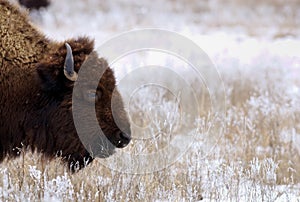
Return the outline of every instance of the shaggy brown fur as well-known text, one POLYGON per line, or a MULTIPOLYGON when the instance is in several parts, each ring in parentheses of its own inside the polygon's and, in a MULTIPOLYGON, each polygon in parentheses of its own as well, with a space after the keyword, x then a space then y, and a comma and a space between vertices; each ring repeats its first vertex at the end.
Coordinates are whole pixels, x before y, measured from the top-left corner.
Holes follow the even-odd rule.
MULTIPOLYGON (((93 160, 93 156, 85 149, 78 137, 74 124, 72 114, 72 95, 74 82, 67 79, 64 74, 63 69, 66 53, 65 42, 54 42, 49 40, 29 23, 26 14, 21 13, 19 9, 4 0, 0 0, 0 21, 1 25, 0 34, 1 38, 0 51, 0 162, 7 156, 14 157, 19 155, 18 148, 29 147, 42 153, 51 158, 59 154, 67 161, 73 171, 77 162, 79 169, 93 160)), ((97 54, 93 52, 94 44, 92 40, 84 37, 65 41, 72 47, 76 72, 78 72, 82 64, 91 53, 90 63, 102 70, 108 68, 99 82, 95 98, 96 113, 99 124, 108 140, 116 147, 124 147, 130 142, 130 126, 120 96, 117 92, 117 116, 126 132, 121 132, 114 120, 111 107, 111 97, 116 84, 113 72, 104 59, 98 58, 97 54)), ((101 157, 106 157, 112 154, 114 149, 109 147, 101 157)), ((83 97, 83 103, 87 102, 83 97)))

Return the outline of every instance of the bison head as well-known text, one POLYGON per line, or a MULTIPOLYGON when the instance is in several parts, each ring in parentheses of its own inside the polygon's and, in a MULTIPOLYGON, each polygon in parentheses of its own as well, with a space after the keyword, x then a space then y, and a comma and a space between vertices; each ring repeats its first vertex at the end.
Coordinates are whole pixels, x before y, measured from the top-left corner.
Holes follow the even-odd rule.
POLYGON ((51 116, 48 117, 49 127, 57 133, 63 134, 56 134, 56 141, 59 141, 61 145, 57 150, 61 150, 64 156, 75 156, 74 161, 79 157, 85 157, 87 152, 93 157, 88 148, 84 147, 77 134, 73 120, 72 111, 74 107, 71 103, 75 97, 80 106, 79 108, 82 120, 88 123, 91 118, 91 105, 96 113, 96 118, 105 138, 100 138, 95 126, 93 125, 85 124, 84 129, 88 141, 101 148, 101 153, 96 155, 102 157, 107 157, 113 153, 115 147, 119 148, 123 148, 130 142, 131 136, 130 125, 126 114, 121 96, 116 88, 116 83, 114 73, 108 66, 106 60, 98 57, 97 53, 93 51, 93 42, 86 38, 80 38, 76 40, 71 40, 51 48, 52 49, 37 66, 37 70, 43 96, 51 103, 48 108, 50 112, 51 116), (91 71, 83 75, 79 73, 82 66, 91 67, 91 71), (79 83, 83 86, 80 91, 73 95, 73 91, 75 83, 79 83), (91 81, 97 81, 96 88, 93 87, 91 81), (99 72, 102 76, 99 82, 99 72))

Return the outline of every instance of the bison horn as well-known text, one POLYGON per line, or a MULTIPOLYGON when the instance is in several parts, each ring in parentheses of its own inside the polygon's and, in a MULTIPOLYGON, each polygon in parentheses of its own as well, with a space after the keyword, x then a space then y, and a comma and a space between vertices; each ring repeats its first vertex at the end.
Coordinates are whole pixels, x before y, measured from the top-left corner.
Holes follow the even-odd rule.
POLYGON ((72 51, 71 46, 67 43, 65 43, 66 48, 67 50, 67 54, 65 59, 64 68, 64 74, 66 77, 68 79, 72 81, 76 81, 78 76, 76 72, 74 70, 74 63, 72 51))

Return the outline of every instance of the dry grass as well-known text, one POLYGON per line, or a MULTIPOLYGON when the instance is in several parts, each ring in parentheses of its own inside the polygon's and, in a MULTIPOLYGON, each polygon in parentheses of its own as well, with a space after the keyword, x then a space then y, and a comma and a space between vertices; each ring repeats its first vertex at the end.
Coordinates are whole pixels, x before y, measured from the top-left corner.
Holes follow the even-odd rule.
POLYGON ((238 31, 243 30, 249 35, 254 36, 271 36, 275 38, 292 37, 299 36, 299 31, 298 29, 300 25, 299 17, 300 5, 299 1, 295 0, 290 0, 286 1, 280 0, 265 0, 261 1, 241 0, 226 0, 204 1, 190 0, 183 4, 179 1, 173 0, 172 3, 174 11, 179 13, 183 12, 192 13, 188 18, 188 21, 198 24, 203 24, 208 27, 209 30, 214 30, 229 29, 238 31))
MULTIPOLYGON (((210 114, 208 109, 198 120, 198 129, 195 142, 187 152, 173 164, 169 165, 163 169, 146 174, 122 173, 103 165, 102 160, 97 160, 83 170, 73 175, 69 173, 59 160, 48 162, 36 154, 27 153, 16 160, 7 161, 1 164, 0 191, 0 200, 5 201, 41 200, 84 201, 88 200, 97 201, 152 201, 156 199, 165 200, 199 200, 203 197, 210 200, 242 200, 253 201, 257 199, 268 201, 273 201, 277 199, 289 201, 298 191, 293 189, 295 184, 300 182, 299 170, 300 166, 299 154, 295 146, 294 139, 296 134, 299 134, 299 124, 300 113, 295 106, 297 100, 284 92, 285 85, 292 84, 277 76, 282 74, 278 68, 271 74, 269 70, 261 70, 260 75, 254 78, 248 76, 252 74, 239 74, 239 77, 223 76, 227 92, 227 113, 225 117, 210 114)), ((158 151, 165 147, 178 131, 171 132, 165 127, 161 127, 160 132, 165 134, 165 137, 157 135, 147 139, 140 140, 136 139, 126 151, 131 154, 134 160, 136 154, 158 151)), ((196 127, 191 123, 190 128, 196 127)))

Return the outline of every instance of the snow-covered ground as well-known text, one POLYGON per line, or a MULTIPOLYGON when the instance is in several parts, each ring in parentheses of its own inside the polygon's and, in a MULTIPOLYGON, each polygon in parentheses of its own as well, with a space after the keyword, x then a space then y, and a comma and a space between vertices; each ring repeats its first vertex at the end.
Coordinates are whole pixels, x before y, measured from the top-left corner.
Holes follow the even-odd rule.
MULTIPOLYGON (((204 110, 203 115, 198 121, 200 126, 197 130, 201 137, 195 137, 199 141, 175 164, 161 174, 134 176, 124 176, 115 172, 108 174, 96 172, 88 176, 83 171, 78 178, 84 182, 74 185, 74 177, 68 175, 54 176, 41 175, 37 169, 31 165, 24 165, 29 171, 31 181, 25 181, 20 189, 29 190, 31 186, 45 189, 41 197, 45 200, 59 200, 63 196, 70 200, 83 201, 101 195, 104 200, 130 200, 133 195, 135 200, 145 200, 195 201, 200 199, 222 201, 300 201, 300 195, 300 161, 300 113, 300 78, 300 3, 296 0, 266 0, 262 1, 232 0, 212 0, 208 1, 188 0, 184 1, 176 0, 136 0, 132 1, 118 0, 113 1, 81 0, 68 1, 52 0, 50 7, 39 11, 33 11, 30 15, 35 24, 50 38, 61 40, 79 36, 89 36, 95 39, 96 47, 100 47, 106 41, 124 32, 146 28, 156 28, 173 31, 190 39, 206 52, 216 67, 224 84, 226 111, 226 117, 216 117, 204 110), (93 197, 83 186, 87 186, 88 181, 96 182, 102 188, 93 197), (215 135, 216 131, 212 129, 211 133, 205 133, 207 128, 213 128, 221 118, 220 134, 215 135), (60 188, 58 182, 67 187, 65 191, 60 188), (136 187, 129 187, 132 183, 136 187)), ((149 89, 142 93, 142 98, 134 105, 135 109, 148 110, 149 100, 159 98, 163 100, 161 106, 167 113, 173 101, 165 96, 149 89)), ((13 199, 6 195, 15 191, 15 199, 21 200, 25 198, 38 199, 28 193, 23 194, 11 188, 10 173, 4 168, 0 168, 3 175, 0 199, 13 199)), ((140 143, 137 134, 132 135, 137 138, 126 152, 133 154, 152 151, 162 147, 165 140, 154 137, 155 142, 140 143)), ((162 130, 165 126, 174 127, 174 123, 168 122, 168 113, 147 133, 152 134, 155 129, 173 136, 172 131, 162 130)), ((117 77, 121 77, 118 72, 130 74, 132 64, 145 64, 135 62, 128 56, 123 71, 116 69, 117 77)), ((154 62, 160 63, 161 57, 156 57, 154 62)), ((159 119, 160 112, 151 116, 159 119)), ((196 128, 194 122, 190 126, 192 131, 196 128)), ((141 124, 149 120, 144 116, 141 124)), ((106 52, 100 52, 101 56, 106 57, 106 52)), ((140 75, 138 79, 142 79, 148 75, 140 75)), ((183 145, 186 138, 180 140, 183 145)), ((184 113, 183 118, 190 117, 184 113)), ((161 75, 167 78, 171 75, 161 75)), ((96 169, 98 164, 90 169, 96 169)))

